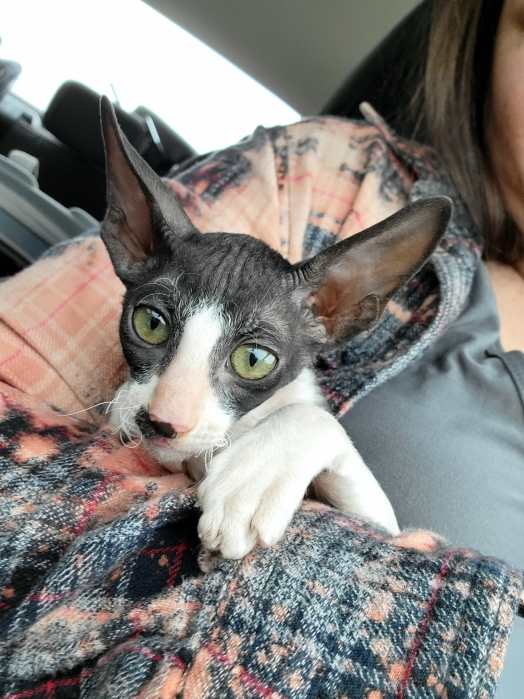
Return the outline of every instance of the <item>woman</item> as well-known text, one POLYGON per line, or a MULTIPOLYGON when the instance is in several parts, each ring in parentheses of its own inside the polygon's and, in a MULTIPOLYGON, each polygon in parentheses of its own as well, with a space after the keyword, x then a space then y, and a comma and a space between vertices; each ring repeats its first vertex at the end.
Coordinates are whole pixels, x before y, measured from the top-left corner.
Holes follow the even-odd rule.
MULTIPOLYGON (((183 532, 178 520, 194 517, 194 497, 172 491, 184 486, 183 477, 163 475, 140 451, 121 448, 105 432, 93 435, 35 403, 50 400, 63 412, 111 398, 122 366, 115 339, 121 292, 98 241, 91 239, 48 258, 3 285, 0 297, 0 365, 4 402, 1 406, 4 505, 0 517, 10 535, 4 548, 2 606, 7 622, 0 666, 7 696, 82 690, 84 696, 172 696, 185 690, 188 696, 366 696, 370 699, 427 695, 490 696, 515 598, 504 590, 516 580, 497 564, 457 551, 434 558, 402 553, 335 513, 298 514, 280 549, 258 551, 237 569, 225 566, 211 576, 198 577, 187 551, 195 549, 194 535, 183 532)), ((434 527, 459 545, 471 545, 524 567, 510 534, 524 530, 518 502, 522 489, 522 417, 513 331, 501 305, 504 350, 497 345, 497 317, 485 267, 479 265, 478 233, 456 197, 454 219, 431 266, 401 292, 374 333, 358 339, 338 355, 320 358, 318 370, 330 402, 342 412, 359 396, 343 421, 392 499, 402 526, 434 527), (509 495, 495 488, 511 479, 509 495), (495 460, 491 482, 484 476, 495 460), (464 487, 474 468, 475 482, 464 487), (454 485, 441 497, 448 480, 454 485), (503 405, 504 419, 495 421, 503 405)), ((332 242, 334 236, 349 236, 424 194, 453 192, 429 151, 396 139, 368 108, 366 124, 314 119, 285 129, 259 130, 253 138, 176 174, 174 187, 201 230, 242 230, 258 235, 297 260, 332 242)), ((497 36, 487 138, 493 149, 503 148, 500 121, 508 98, 496 68, 505 58, 516 0, 506 0, 497 36)), ((472 24, 467 15, 453 28, 458 47, 472 24)), ((495 291, 505 289, 493 271, 495 291)), ((517 635, 509 652, 519 656, 517 635)), ((474 214, 476 201, 463 194, 474 214)), ((507 179, 499 164, 501 189, 507 179)), ((509 155, 518 143, 514 133, 509 155)))
MULTIPOLYGON (((524 566, 524 341, 524 88, 521 79, 524 69, 524 2, 520 0, 460 0, 434 3, 425 80, 421 90, 423 104, 415 104, 429 138, 445 164, 483 235, 485 262, 478 270, 468 304, 461 316, 416 364, 376 389, 356 404, 342 421, 391 498, 402 526, 426 526, 442 533, 452 541, 479 548, 524 566), (420 460, 427 466, 422 470, 416 467, 420 460)), ((517 622, 497 697, 517 697, 523 691, 521 662, 524 657, 524 622, 517 622)))

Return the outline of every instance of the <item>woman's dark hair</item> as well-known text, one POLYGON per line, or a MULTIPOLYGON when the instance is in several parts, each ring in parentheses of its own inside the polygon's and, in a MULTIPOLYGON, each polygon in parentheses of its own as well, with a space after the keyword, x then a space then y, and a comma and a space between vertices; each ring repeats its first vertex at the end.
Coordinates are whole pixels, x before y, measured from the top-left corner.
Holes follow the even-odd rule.
POLYGON ((524 240, 505 210, 497 184, 493 174, 484 137, 484 121, 489 89, 496 32, 504 0, 433 0, 432 16, 425 71, 413 101, 413 107, 418 118, 418 124, 438 153, 484 236, 486 257, 513 264, 524 255, 524 240))

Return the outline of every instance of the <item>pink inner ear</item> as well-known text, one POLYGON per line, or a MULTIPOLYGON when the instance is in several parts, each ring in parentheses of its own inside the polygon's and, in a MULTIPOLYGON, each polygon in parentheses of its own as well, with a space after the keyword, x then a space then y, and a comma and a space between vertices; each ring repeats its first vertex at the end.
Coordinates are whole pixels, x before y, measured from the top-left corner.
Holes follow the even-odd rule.
POLYGON ((136 262, 140 261, 153 253, 153 242, 152 225, 150 211, 145 196, 138 185, 139 192, 134 192, 132 196, 127 192, 125 196, 127 201, 121 209, 124 217, 120 222, 122 229, 121 241, 128 252, 131 259, 136 262))
POLYGON ((376 294, 368 292, 362 288, 362 278, 357 276, 349 282, 347 271, 334 269, 327 276, 323 285, 309 297, 308 302, 318 319, 323 323, 329 336, 335 339, 340 339, 345 335, 349 336, 364 329, 379 318, 384 305, 384 300, 376 294))
POLYGON ((342 325, 346 325, 349 318, 359 319, 360 314, 358 294, 357 284, 352 284, 347 281, 345 274, 334 271, 328 275, 324 284, 315 292, 310 297, 314 311, 318 318, 324 325, 329 335, 338 335, 337 331, 342 325))
POLYGON ((104 135, 106 151, 106 161, 108 184, 109 207, 116 213, 115 219, 123 229, 119 237, 133 261, 140 261, 152 253, 153 243, 153 235, 150 206, 137 176, 129 162, 124 149, 115 119, 114 114, 112 119, 104 125, 104 135))
POLYGON ((338 305, 338 301, 336 289, 332 287, 325 287, 314 293, 308 298, 308 304, 312 307, 316 316, 323 324, 327 330, 328 334, 332 335, 335 329, 336 321, 336 312, 338 305))

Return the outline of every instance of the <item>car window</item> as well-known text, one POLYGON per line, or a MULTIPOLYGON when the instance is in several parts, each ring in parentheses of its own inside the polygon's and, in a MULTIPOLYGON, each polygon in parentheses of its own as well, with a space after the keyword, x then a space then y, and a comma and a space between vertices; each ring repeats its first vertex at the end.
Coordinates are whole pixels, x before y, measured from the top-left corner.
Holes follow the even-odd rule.
POLYGON ((21 64, 23 70, 12 91, 43 112, 59 86, 67 80, 76 80, 119 101, 124 110, 132 110, 141 104, 155 112, 200 153, 233 143, 252 131, 258 124, 269 125, 292 122, 300 116, 296 111, 245 73, 187 32, 140 0, 91 0, 81 3, 68 0, 51 0, 31 4, 31 11, 18 0, 3 0, 0 55, 21 64))

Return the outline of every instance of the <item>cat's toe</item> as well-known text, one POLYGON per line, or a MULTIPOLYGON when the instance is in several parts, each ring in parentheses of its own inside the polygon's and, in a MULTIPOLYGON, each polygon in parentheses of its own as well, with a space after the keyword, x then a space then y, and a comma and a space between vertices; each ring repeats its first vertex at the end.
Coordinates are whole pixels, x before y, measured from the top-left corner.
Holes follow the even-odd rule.
POLYGON ((224 558, 236 560, 240 559, 247 555, 255 546, 257 540, 256 533, 250 529, 238 530, 234 527, 230 528, 226 520, 225 529, 222 533, 222 538, 220 546, 220 552, 224 558))
POLYGON ((222 560, 221 556, 218 552, 209 550, 204 548, 201 548, 198 554, 197 560, 200 570, 204 573, 209 573, 216 569, 222 560))
POLYGON ((241 559, 252 550, 256 543, 257 536, 255 531, 251 528, 252 508, 243 503, 242 505, 232 503, 223 507, 219 506, 205 511, 200 518, 198 526, 198 535, 204 548, 213 551, 219 551, 223 558, 230 559, 241 559))
POLYGON ((263 546, 269 547, 275 545, 283 536, 290 519, 270 507, 260 508, 253 519, 252 526, 256 533, 259 541, 263 546))
POLYGON ((220 548, 221 536, 220 527, 222 520, 222 515, 216 511, 209 512, 204 512, 201 516, 198 525, 198 535, 204 547, 209 550, 213 551, 220 548))

